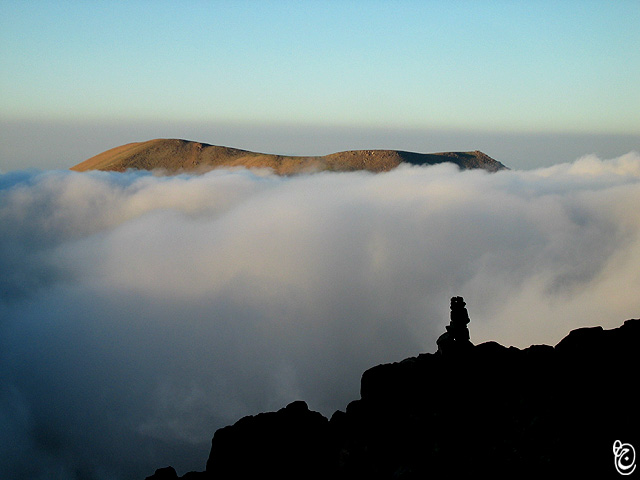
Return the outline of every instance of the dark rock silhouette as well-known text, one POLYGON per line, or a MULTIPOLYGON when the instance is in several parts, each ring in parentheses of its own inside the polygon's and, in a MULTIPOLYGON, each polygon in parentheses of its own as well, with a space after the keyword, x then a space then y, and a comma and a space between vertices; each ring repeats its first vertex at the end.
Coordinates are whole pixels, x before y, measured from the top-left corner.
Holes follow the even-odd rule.
POLYGON ((173 467, 169 466, 164 468, 157 469, 154 474, 146 478, 145 480, 174 480, 179 478, 176 471, 173 467))
POLYGON ((271 474, 280 479, 317 479, 326 478, 334 469, 330 461, 332 454, 328 420, 319 413, 310 411, 304 401, 297 401, 276 412, 264 413, 254 416, 245 417, 232 426, 219 429, 213 437, 211 451, 206 467, 206 472, 210 478, 260 478, 267 474, 271 474))
MULTIPOLYGON (((462 297, 453 297, 451 304, 451 322, 436 354, 426 353, 395 363, 379 365, 364 372, 361 383, 361 399, 350 402, 345 411, 336 411, 329 421, 300 401, 274 412, 248 417, 215 432, 206 472, 184 474, 182 480, 245 478, 270 475, 280 478, 393 479, 441 478, 486 475, 493 477, 538 477, 543 475, 600 478, 618 477, 611 448, 616 440, 640 446, 640 423, 637 366, 640 362, 640 320, 627 320, 622 326, 609 330, 598 327, 576 329, 555 346, 533 345, 523 350, 490 342, 473 346, 468 335, 469 318, 462 297)), ((150 480, 174 479, 175 471, 160 469, 150 480)))

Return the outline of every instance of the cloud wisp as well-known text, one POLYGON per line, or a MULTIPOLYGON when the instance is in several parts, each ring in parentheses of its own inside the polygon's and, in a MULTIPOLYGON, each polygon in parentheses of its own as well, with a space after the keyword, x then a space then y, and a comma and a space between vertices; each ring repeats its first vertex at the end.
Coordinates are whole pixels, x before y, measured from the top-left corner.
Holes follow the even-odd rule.
POLYGON ((492 339, 508 345, 554 344, 573 328, 590 325, 612 327, 640 314, 640 210, 640 155, 631 153, 609 161, 591 157, 535 171, 459 172, 454 166, 403 167, 388 173, 325 173, 279 178, 266 171, 218 170, 199 176, 158 176, 148 173, 13 172, 0 176, 0 379, 0 474, 9 478, 141 478, 170 463, 180 471, 203 469, 214 430, 245 415, 278 408, 298 398, 327 415, 358 396, 360 374, 369 366, 435 350, 435 340, 448 322, 448 298, 464 295, 471 317, 471 338, 476 343, 492 339))

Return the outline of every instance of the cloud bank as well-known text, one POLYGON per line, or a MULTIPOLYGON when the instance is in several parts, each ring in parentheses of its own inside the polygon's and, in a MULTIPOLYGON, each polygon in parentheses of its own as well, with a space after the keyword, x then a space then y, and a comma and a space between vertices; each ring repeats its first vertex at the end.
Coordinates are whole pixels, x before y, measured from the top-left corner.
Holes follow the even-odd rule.
POLYGON ((359 396, 359 377, 367 367, 435 350, 435 340, 448 322, 449 297, 464 295, 471 317, 470 331, 473 343, 491 340, 522 347, 535 343, 555 344, 572 328, 597 324, 609 329, 640 315, 640 155, 632 153, 608 161, 591 156, 569 163, 533 171, 459 172, 454 166, 403 167, 388 173, 323 173, 285 178, 264 171, 216 170, 201 176, 162 177, 147 173, 12 172, 0 176, 0 476, 7 478, 52 479, 110 479, 143 478, 162 465, 173 464, 180 472, 203 470, 214 430, 245 415, 279 408, 298 398, 328 416, 359 396))

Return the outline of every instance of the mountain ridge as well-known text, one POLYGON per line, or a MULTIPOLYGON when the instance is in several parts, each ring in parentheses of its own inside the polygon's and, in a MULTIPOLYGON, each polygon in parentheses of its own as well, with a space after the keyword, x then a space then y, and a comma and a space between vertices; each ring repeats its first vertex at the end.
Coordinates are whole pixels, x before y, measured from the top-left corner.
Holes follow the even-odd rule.
POLYGON ((196 172, 225 167, 270 168, 277 174, 286 175, 317 171, 347 171, 364 170, 374 172, 388 171, 404 163, 415 165, 430 165, 447 162, 453 163, 462 169, 482 169, 493 172, 508 168, 501 163, 480 151, 459 152, 421 153, 398 150, 351 150, 320 156, 296 156, 269 154, 181 139, 156 139, 122 145, 100 153, 70 168, 75 171, 103 170, 114 171, 125 171, 129 169, 146 170, 162 169, 168 172, 196 172))
POLYGON ((436 353, 422 353, 398 362, 374 366, 362 374, 360 398, 349 403, 344 411, 338 410, 329 419, 309 409, 305 401, 298 400, 277 411, 248 416, 215 431, 205 472, 188 472, 180 478, 172 467, 160 468, 145 480, 209 480, 274 476, 286 479, 382 479, 467 478, 487 473, 493 478, 540 478, 544 476, 576 478, 619 478, 618 473, 632 471, 636 458, 618 456, 616 445, 640 445, 640 416, 635 406, 640 401, 634 371, 640 359, 640 319, 629 319, 617 328, 587 327, 574 329, 556 345, 532 345, 524 349, 503 346, 493 341, 472 345, 466 324, 470 321, 462 297, 453 297, 451 323, 438 340, 436 353))

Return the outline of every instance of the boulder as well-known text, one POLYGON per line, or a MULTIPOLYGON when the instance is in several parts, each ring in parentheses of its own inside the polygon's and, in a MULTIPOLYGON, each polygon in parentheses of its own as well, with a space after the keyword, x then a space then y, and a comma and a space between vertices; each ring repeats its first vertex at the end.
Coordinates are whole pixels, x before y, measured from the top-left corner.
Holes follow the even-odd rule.
POLYGON ((153 475, 146 477, 146 480, 176 480, 179 478, 175 469, 170 466, 165 467, 157 469, 153 475))
POLYGON ((329 432, 329 421, 319 413, 310 411, 304 401, 296 401, 275 412, 262 413, 255 416, 244 417, 233 425, 218 430, 213 437, 211 452, 207 462, 206 471, 209 476, 216 479, 273 477, 283 479, 297 479, 302 478, 315 479, 325 478, 333 460, 333 450, 329 432))

